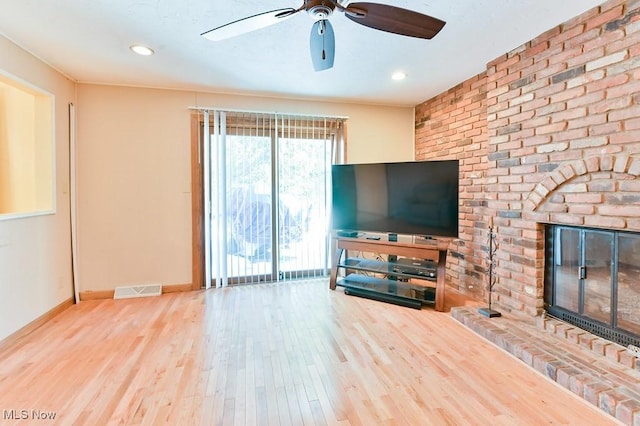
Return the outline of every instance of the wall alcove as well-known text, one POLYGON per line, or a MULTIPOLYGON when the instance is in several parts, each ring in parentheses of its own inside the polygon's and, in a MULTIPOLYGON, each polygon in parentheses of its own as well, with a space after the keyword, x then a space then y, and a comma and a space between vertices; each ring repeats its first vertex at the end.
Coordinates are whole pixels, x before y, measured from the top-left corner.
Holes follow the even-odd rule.
POLYGON ((0 73, 0 220, 18 217, 53 213, 55 209, 54 146, 54 96, 12 76, 0 73))

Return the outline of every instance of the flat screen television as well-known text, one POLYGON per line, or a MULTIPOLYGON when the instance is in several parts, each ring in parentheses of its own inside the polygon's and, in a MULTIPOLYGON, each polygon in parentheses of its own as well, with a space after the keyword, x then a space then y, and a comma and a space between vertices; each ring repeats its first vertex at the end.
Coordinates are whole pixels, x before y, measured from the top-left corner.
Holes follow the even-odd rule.
POLYGON ((458 237, 459 163, 456 159, 444 161, 423 161, 332 165, 332 195, 331 226, 333 230, 406 234, 418 236, 458 237))

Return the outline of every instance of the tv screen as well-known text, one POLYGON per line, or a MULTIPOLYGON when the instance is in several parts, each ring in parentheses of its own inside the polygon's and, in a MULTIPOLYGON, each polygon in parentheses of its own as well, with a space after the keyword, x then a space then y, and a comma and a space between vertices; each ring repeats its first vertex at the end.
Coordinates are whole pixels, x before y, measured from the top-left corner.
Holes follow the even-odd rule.
POLYGON ((458 237, 458 202, 459 164, 457 160, 428 161, 332 165, 332 229, 347 231, 392 233, 413 235, 458 237))

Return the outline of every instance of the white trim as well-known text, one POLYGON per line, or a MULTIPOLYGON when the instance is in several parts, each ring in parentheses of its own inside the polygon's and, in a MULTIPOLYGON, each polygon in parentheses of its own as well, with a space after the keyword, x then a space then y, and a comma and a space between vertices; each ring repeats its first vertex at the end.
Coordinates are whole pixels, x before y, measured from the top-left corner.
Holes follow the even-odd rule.
POLYGON ((45 211, 19 212, 13 213, 0 214, 0 221, 17 219, 35 217, 48 215, 52 215, 56 214, 56 210, 47 210, 45 211))
POLYGON ((75 302, 77 305, 80 301, 80 295, 78 275, 78 261, 77 238, 77 202, 76 179, 76 118, 75 105, 72 103, 69 104, 69 155, 70 159, 69 163, 70 177, 69 187, 70 199, 71 244, 72 276, 72 284, 74 291, 75 302))

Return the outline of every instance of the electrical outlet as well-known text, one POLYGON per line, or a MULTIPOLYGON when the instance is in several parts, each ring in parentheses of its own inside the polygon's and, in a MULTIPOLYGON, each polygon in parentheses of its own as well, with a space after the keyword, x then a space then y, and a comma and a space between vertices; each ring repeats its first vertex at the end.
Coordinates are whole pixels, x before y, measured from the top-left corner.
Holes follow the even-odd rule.
POLYGON ((629 344, 627 348, 628 353, 629 353, 637 358, 640 358, 640 347, 633 345, 629 344))

